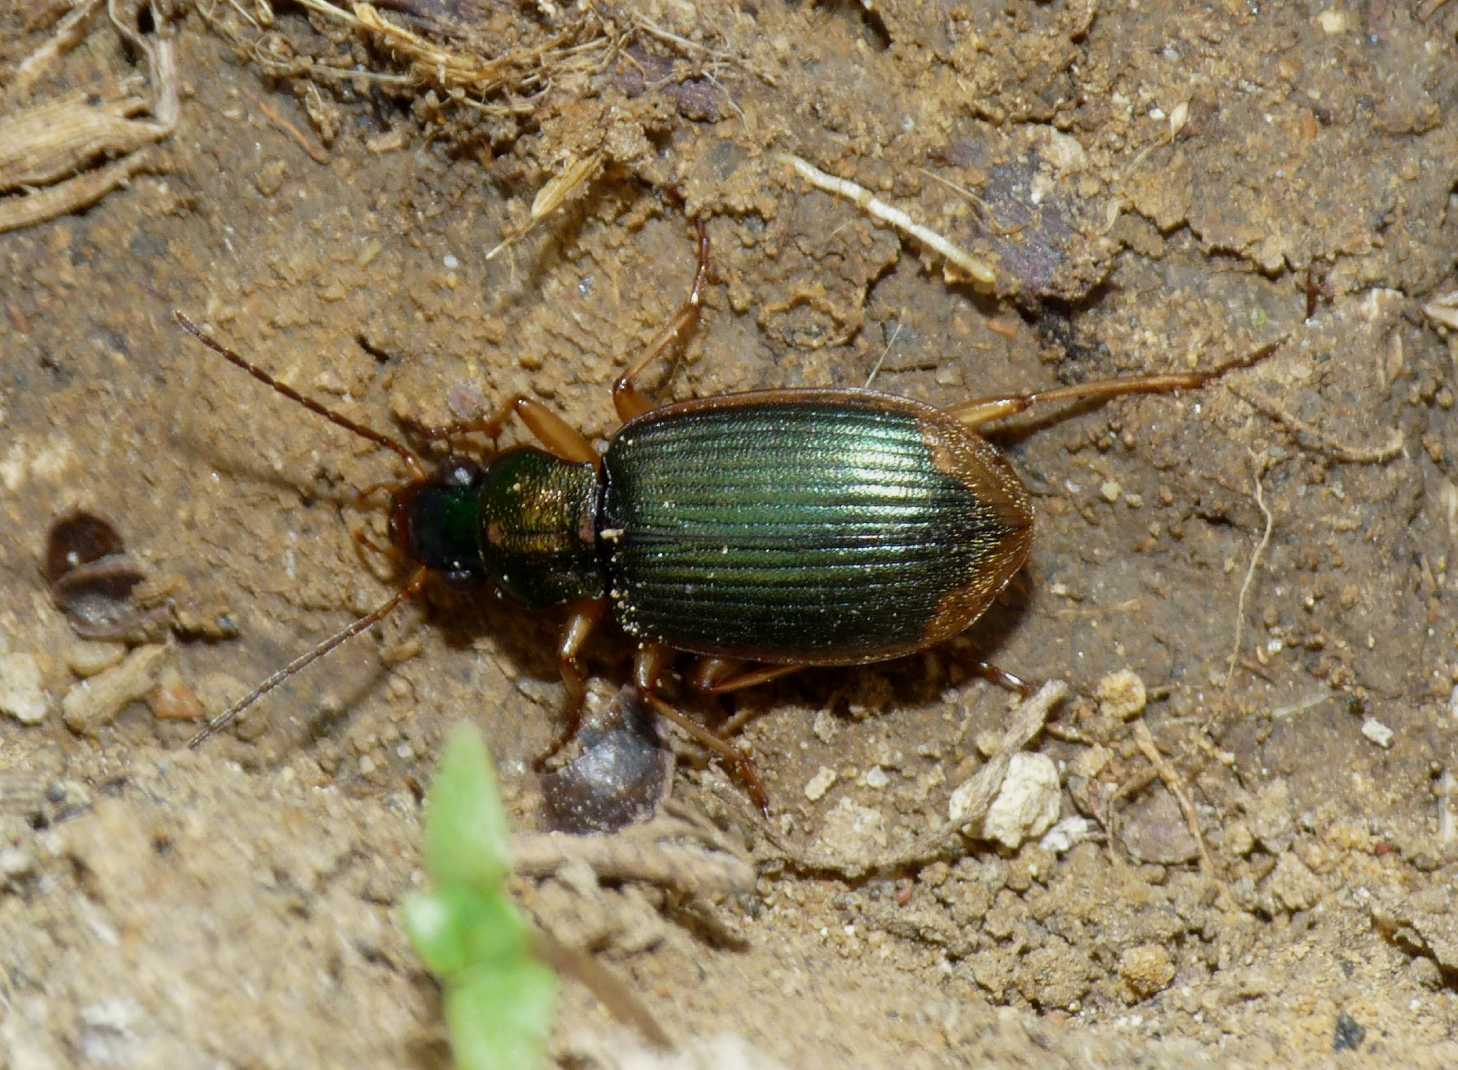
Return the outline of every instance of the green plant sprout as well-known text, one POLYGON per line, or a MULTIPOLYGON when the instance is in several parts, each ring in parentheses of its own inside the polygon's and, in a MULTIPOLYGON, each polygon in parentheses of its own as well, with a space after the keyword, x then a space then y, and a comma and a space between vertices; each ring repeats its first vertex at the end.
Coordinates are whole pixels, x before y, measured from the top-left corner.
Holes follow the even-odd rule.
POLYGON ((527 1070, 544 1064, 556 996, 557 976, 533 956, 534 933, 509 896, 505 884, 510 871, 510 836, 491 760, 478 731, 463 724, 452 733, 426 800, 424 861, 433 890, 409 896, 404 905, 404 926, 419 955, 443 985, 445 1017, 455 1060, 461 1070, 527 1070))

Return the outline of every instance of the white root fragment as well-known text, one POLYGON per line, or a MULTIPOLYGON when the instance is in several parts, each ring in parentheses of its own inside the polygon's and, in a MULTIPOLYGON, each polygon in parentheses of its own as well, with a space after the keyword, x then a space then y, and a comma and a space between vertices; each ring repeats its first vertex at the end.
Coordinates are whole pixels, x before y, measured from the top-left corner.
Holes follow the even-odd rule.
POLYGON ((890 225, 921 242, 945 258, 967 275, 979 290, 992 290, 996 282, 996 275, 993 269, 938 233, 912 219, 905 211, 878 199, 868 190, 851 181, 834 176, 820 170, 800 157, 789 153, 780 153, 777 158, 792 167, 799 175, 815 187, 851 201, 872 217, 890 225))

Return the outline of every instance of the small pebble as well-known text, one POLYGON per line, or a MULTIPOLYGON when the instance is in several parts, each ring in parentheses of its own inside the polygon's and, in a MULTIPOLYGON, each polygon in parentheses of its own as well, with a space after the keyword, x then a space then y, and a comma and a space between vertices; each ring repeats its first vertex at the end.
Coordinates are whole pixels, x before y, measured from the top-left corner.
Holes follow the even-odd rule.
POLYGON ((9 881, 32 874, 35 867, 35 858, 31 852, 18 846, 0 850, 0 880, 9 881))
POLYGON ((1119 483, 1109 480, 1100 484, 1100 494, 1103 499, 1111 504, 1117 503, 1122 493, 1122 488, 1119 483))
POLYGON ((168 666, 161 672, 158 686, 149 697, 149 704, 156 718, 163 720, 201 721, 204 715, 204 709, 194 690, 184 681, 175 666, 168 666))
POLYGON ((829 767, 821 766, 816 773, 806 784, 804 788, 804 794, 809 801, 817 801, 822 798, 837 779, 837 773, 829 767))
POLYGON ((50 707, 46 693, 41 689, 41 675, 39 665, 35 657, 29 653, 15 652, 0 655, 0 711, 10 715, 25 724, 36 724, 45 717, 50 707))
POLYGON ((819 846, 835 859, 851 873, 856 872, 859 866, 867 863, 885 849, 887 838, 884 815, 877 809, 861 806, 848 798, 843 798, 827 813, 819 838, 819 846))
POLYGON ((596 681, 589 688, 575 741, 579 752, 565 764, 540 776, 547 824, 552 830, 577 835, 613 832, 651 819, 670 795, 675 758, 658 730, 658 719, 635 686, 624 686, 616 691, 596 681))
POLYGON ((1079 844, 1094 838, 1096 827, 1090 819, 1080 816, 1074 815, 1057 822, 1039 841, 1039 847, 1058 855, 1064 854, 1079 844))
POLYGON ((1267 879, 1267 886, 1278 902, 1291 912, 1308 910, 1315 906, 1325 894, 1326 889, 1320 878, 1315 874, 1292 852, 1288 851, 1280 856, 1272 873, 1267 879))
POLYGON ((1100 713, 1121 720, 1128 720, 1143 712, 1147 703, 1147 692, 1142 679, 1130 669, 1124 669, 1105 675, 1099 682, 1096 693, 1100 704, 1100 713))
MULTIPOLYGON (((838 729, 834 716, 829 710, 821 708, 816 714, 812 724, 812 733, 824 744, 831 744, 838 733, 838 729)), ((1455 689, 1455 695, 1458 695, 1458 689, 1455 689)))
POLYGON ((1043 754, 1020 752, 1012 756, 1006 776, 982 823, 983 838, 997 841, 1009 848, 1015 848, 1028 839, 1040 837, 1051 828, 1057 819, 1060 807, 1060 790, 1058 770, 1051 758, 1043 754))
POLYGON ((1366 1034, 1366 1029, 1345 1011, 1338 1014, 1334 1027, 1332 1050, 1336 1052, 1345 1051, 1355 1051, 1359 1049, 1366 1034))
POLYGON ((1126 998, 1130 1003, 1151 997, 1165 988, 1173 980, 1176 970, 1168 952, 1162 945, 1149 943, 1130 948, 1121 954, 1118 965, 1120 977, 1126 988, 1126 998))
POLYGON ((120 663, 128 650, 124 643, 82 639, 78 639, 67 647, 64 656, 65 661, 69 669, 78 676, 85 678, 93 676, 120 663))
POLYGON ((889 776, 881 766, 875 765, 866 771, 862 778, 862 783, 866 786, 877 790, 885 788, 889 783, 889 776))
POLYGON ((1394 736, 1393 730, 1375 718, 1370 716, 1364 719, 1361 729, 1363 736, 1385 750, 1390 747, 1394 736))

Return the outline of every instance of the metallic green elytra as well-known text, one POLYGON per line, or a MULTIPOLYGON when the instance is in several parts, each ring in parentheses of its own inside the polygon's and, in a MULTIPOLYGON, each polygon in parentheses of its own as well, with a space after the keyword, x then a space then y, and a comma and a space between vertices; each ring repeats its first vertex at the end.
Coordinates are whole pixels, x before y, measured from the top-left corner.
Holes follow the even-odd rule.
POLYGON ((867 391, 807 391, 751 393, 669 406, 637 418, 620 429, 605 453, 598 545, 614 619, 629 635, 687 651, 774 663, 853 664, 899 656, 961 632, 980 614, 1023 563, 1030 549, 1032 516, 1025 490, 1000 455, 953 418, 913 401, 867 391))

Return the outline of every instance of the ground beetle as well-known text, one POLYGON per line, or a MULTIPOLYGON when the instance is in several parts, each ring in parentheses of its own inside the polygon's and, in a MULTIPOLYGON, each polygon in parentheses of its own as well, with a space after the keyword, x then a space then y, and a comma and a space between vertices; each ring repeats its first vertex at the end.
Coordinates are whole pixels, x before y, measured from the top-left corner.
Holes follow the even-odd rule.
POLYGON ((392 489, 389 528, 394 551, 415 569, 392 599, 283 668, 206 725, 194 746, 292 673, 380 620, 434 574, 455 588, 497 587, 530 608, 568 607, 559 655, 562 678, 576 708, 585 687, 579 653, 605 614, 638 644, 633 681, 653 706, 731 763, 761 806, 766 796, 745 754, 674 709, 655 692, 673 650, 703 656, 689 680, 702 692, 726 693, 810 666, 863 664, 902 656, 958 635, 979 617, 1027 560, 1034 527, 1030 496, 1006 460, 975 431, 987 423, 1045 403, 1194 388, 1235 366, 1248 366, 1275 346, 1208 372, 1117 379, 965 401, 944 410, 871 390, 787 389, 727 395, 654 408, 636 382, 696 322, 708 270, 708 232, 698 225, 698 266, 690 296, 641 360, 615 382, 612 399, 623 422, 601 455, 587 438, 533 399, 515 395, 491 418, 417 429, 430 440, 479 431, 495 441, 514 415, 541 444, 490 451, 481 462, 452 454, 429 476, 421 459, 400 443, 301 395, 209 337, 179 312, 176 320, 204 344, 285 396, 403 458, 412 478, 392 489))

